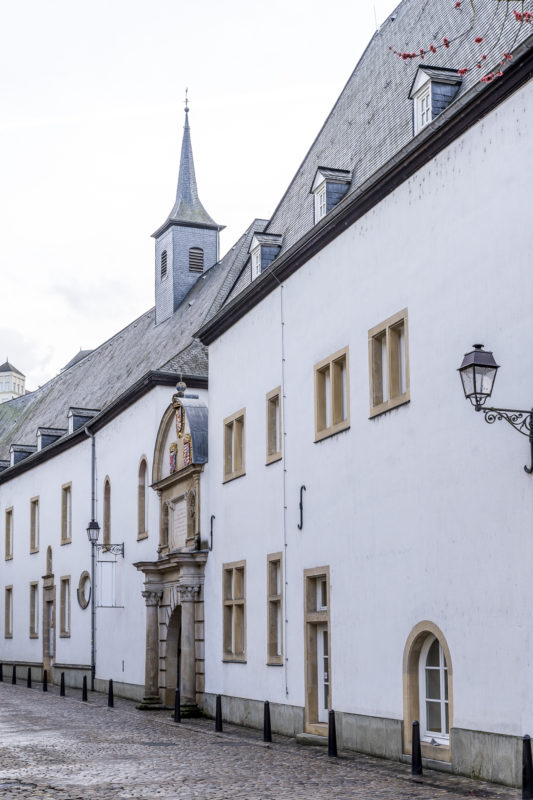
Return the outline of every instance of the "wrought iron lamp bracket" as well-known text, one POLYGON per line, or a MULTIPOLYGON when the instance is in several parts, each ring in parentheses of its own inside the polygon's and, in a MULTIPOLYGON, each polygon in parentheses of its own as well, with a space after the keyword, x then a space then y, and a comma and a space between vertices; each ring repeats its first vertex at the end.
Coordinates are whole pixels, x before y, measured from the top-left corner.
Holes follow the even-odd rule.
POLYGON ((533 474, 533 409, 529 410, 506 409, 496 408, 485 408, 480 405, 476 405, 475 409, 482 412, 487 423, 492 424, 497 421, 504 420, 520 433, 528 437, 530 443, 531 453, 531 466, 523 466, 527 474, 533 474))
POLYGON ((125 549, 124 542, 120 544, 95 544, 96 550, 101 551, 115 555, 122 555, 123 559, 125 556, 125 549))

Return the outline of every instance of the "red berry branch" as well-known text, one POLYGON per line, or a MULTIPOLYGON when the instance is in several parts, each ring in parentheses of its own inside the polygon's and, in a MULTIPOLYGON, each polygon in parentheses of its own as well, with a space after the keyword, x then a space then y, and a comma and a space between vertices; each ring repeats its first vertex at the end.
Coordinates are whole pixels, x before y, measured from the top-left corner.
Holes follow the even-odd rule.
MULTIPOLYGON (((505 4, 503 19, 496 41, 486 52, 482 52, 478 59, 467 65, 464 65, 456 71, 462 76, 473 70, 482 68, 489 55, 495 55, 498 51, 498 47, 507 19, 514 17, 514 21, 518 24, 514 38, 510 49, 512 50, 519 36, 524 24, 533 24, 533 15, 530 11, 524 10, 525 0, 495 0, 495 10, 488 24, 488 28, 490 32, 497 21, 497 16, 501 7, 501 2, 505 4), (521 10, 513 9, 512 17, 509 13, 509 7, 511 3, 519 3, 521 10)), ((399 51, 390 46, 390 51, 404 61, 418 58, 423 61, 427 54, 435 54, 441 48, 447 49, 459 42, 466 40, 473 34, 476 23, 476 13, 475 0, 469 0, 471 14, 468 27, 453 38, 443 37, 442 42, 438 44, 433 43, 426 47, 422 47, 417 51, 399 51)), ((480 78, 480 82, 489 83, 504 74, 502 68, 514 56, 509 52, 504 52, 499 58, 499 68, 492 71, 480 78)), ((474 44, 481 45, 488 38, 486 34, 473 36, 472 40, 474 44)), ((462 0, 452 0, 454 7, 458 12, 463 13, 462 0)))

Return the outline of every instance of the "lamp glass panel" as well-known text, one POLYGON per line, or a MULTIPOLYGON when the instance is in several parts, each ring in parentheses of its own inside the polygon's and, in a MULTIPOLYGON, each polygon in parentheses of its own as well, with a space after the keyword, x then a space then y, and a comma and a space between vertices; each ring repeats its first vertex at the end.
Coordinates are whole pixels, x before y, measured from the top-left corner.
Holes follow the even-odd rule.
POLYGON ((460 374, 466 398, 474 394, 474 367, 468 367, 468 368, 461 370, 460 374))
POLYGON ((496 373, 495 367, 476 367, 476 394, 488 397, 491 395, 496 373))

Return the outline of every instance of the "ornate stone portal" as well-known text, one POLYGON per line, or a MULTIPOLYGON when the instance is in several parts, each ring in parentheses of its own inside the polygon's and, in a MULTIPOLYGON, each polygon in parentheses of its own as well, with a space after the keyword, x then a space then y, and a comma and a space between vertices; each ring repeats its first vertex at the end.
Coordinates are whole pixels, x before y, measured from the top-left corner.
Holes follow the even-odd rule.
POLYGON ((197 399, 174 395, 173 402, 163 417, 156 441, 152 487, 159 495, 160 521, 158 559, 152 562, 139 562, 134 565, 145 574, 146 631, 145 695, 138 708, 163 708, 174 704, 176 687, 180 688, 183 713, 194 714, 201 702, 204 686, 204 636, 203 593, 204 569, 208 554, 207 548, 202 549, 200 526, 200 477, 207 458, 207 407, 197 399))

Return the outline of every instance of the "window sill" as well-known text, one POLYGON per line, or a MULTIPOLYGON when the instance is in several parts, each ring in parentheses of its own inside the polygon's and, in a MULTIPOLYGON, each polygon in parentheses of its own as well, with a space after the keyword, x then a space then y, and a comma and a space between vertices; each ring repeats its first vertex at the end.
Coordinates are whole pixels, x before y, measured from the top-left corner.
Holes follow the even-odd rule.
POLYGON ((39 634, 37 633, 30 632, 29 637, 31 639, 37 639, 39 638, 39 634))
POLYGON ((148 538, 149 535, 148 532, 141 532, 143 533, 138 533, 137 537, 137 541, 141 541, 148 538))
POLYGON ((224 663, 241 663, 246 664, 247 662, 246 656, 238 657, 240 656, 235 656, 225 655, 222 659, 223 664, 224 663))
POLYGON ((34 554, 39 553, 39 549, 38 547, 36 548, 30 548, 30 554, 34 554))
POLYGON ((408 390, 407 392, 399 397, 390 400, 377 406, 371 407, 369 417, 371 419, 410 402, 410 394, 408 390))
POLYGON ((224 475, 222 483, 227 483, 240 477, 244 476, 246 473, 245 467, 241 469, 236 471, 232 473, 225 475, 224 475))
POLYGON ((7 561, 13 560, 13 555, 6 555, 5 558, 6 562, 7 561))
POLYGON ((315 432, 315 443, 321 441, 326 438, 328 438, 350 428, 350 420, 343 420, 343 421, 323 430, 315 432))
POLYGON ((70 632, 61 631, 59 635, 61 639, 62 638, 70 638, 71 635, 70 632))
POLYGON ((451 762, 451 750, 449 745, 433 745, 428 742, 421 741, 421 753, 423 758, 430 759, 436 761, 451 762))
POLYGON ((70 544, 72 543, 72 539, 71 538, 69 539, 62 539, 60 543, 61 545, 61 546, 70 544))
POLYGON ((282 459, 282 452, 278 452, 271 455, 267 455, 265 465, 267 466, 278 461, 282 459))
POLYGON ((269 666, 273 666, 278 667, 283 666, 283 657, 281 656, 276 658, 273 657, 267 660, 266 665, 269 666))

